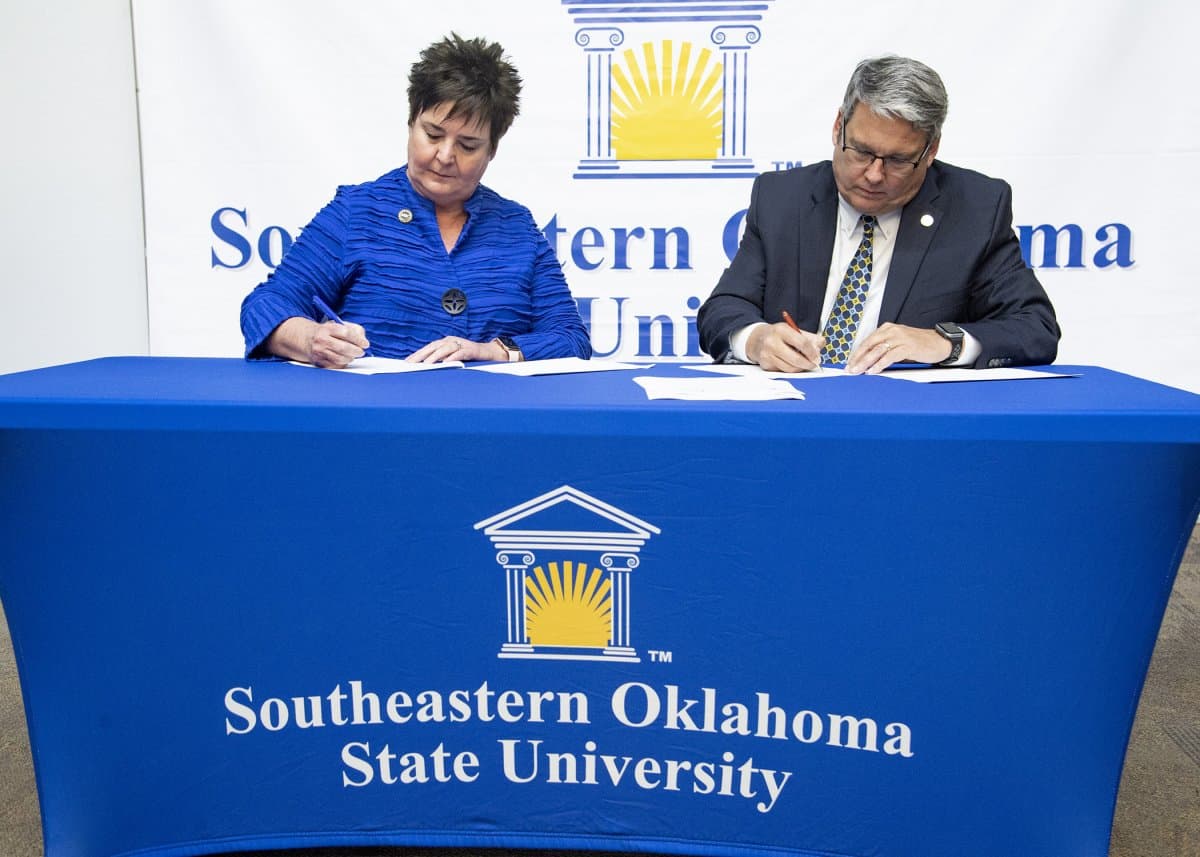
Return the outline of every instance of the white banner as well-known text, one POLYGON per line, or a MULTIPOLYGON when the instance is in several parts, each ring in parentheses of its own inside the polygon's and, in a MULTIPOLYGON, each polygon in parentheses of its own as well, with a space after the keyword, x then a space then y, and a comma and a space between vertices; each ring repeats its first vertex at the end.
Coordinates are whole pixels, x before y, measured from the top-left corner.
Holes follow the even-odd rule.
POLYGON ((1055 303, 1064 333, 1058 362, 1102 365, 1200 392, 1200 370, 1190 325, 1200 318, 1193 263, 1180 270, 1169 245, 1190 221, 1200 117, 1174 83, 1186 79, 1184 37, 1200 30, 1200 12, 1188 4, 1093 4, 1023 0, 985 9, 953 2, 862 3, 844 8, 794 0, 732 0, 674 4, 640 2, 444 0, 435 6, 381 0, 335 3, 324 0, 133 0, 144 168, 151 352, 160 355, 240 355, 238 307, 338 185, 368 181, 405 162, 408 70, 422 48, 451 31, 501 42, 525 79, 521 115, 503 141, 483 183, 528 206, 554 246, 592 334, 597 357, 670 359, 697 357, 694 314, 729 262, 754 174, 830 158, 832 125, 847 78, 859 58, 886 52, 915 56, 940 71, 952 101, 939 158, 1009 180, 1014 189, 1015 223, 1026 254, 1055 303))

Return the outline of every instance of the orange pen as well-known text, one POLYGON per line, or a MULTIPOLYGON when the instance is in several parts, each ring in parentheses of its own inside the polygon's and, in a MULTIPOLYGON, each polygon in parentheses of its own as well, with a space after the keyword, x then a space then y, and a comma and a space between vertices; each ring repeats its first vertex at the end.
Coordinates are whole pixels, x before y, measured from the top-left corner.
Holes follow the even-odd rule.
MULTIPOLYGON (((782 314, 782 318, 790 328, 797 332, 801 332, 801 330, 787 311, 783 309, 782 314)), ((822 368, 819 364, 812 369, 807 371, 818 373, 822 373, 822 368)))

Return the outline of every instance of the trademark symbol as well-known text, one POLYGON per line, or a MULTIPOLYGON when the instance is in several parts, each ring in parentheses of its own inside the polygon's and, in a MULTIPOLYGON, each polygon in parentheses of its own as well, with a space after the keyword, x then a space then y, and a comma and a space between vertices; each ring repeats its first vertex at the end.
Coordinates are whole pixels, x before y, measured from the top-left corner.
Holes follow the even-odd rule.
POLYGON ((672 651, 648 650, 649 658, 651 662, 664 663, 672 663, 672 651))

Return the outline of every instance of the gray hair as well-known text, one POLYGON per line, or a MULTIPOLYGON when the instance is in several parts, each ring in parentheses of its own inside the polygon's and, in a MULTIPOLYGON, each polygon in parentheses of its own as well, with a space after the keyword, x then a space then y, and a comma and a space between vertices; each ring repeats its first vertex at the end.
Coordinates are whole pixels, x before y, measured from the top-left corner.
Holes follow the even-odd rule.
POLYGON ((857 104, 862 103, 875 113, 890 119, 899 118, 910 122, 916 129, 925 133, 931 142, 938 139, 948 111, 948 96, 940 76, 930 67, 914 59, 889 55, 862 60, 855 69, 846 90, 842 106, 843 123, 848 122, 857 104))

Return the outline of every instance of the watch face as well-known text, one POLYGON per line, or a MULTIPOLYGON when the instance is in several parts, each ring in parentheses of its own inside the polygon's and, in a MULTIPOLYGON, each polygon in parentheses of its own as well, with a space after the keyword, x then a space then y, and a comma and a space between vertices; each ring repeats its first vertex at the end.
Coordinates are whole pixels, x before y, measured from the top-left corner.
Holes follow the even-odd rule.
POLYGON ((952 339, 962 337, 964 332, 957 324, 944 322, 940 322, 936 324, 937 330, 945 336, 952 339))
POLYGON ((512 350, 519 350, 518 346, 512 338, 507 336, 498 337, 499 342, 507 349, 512 350))

